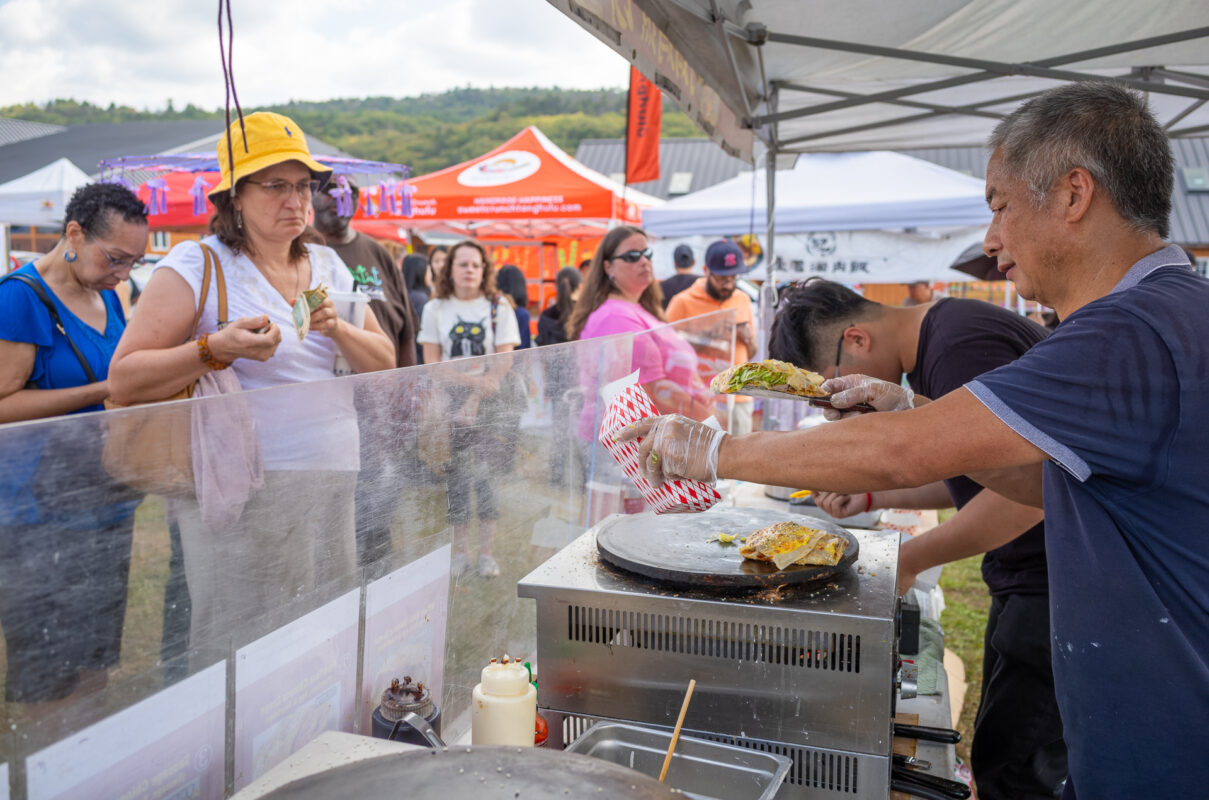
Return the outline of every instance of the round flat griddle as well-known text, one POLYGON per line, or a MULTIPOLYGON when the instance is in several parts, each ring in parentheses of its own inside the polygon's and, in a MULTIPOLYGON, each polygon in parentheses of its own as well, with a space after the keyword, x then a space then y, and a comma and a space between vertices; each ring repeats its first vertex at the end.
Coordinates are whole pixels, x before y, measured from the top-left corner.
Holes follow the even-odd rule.
POLYGON ((830 578, 849 568, 859 555, 859 542, 847 530, 829 521, 781 512, 759 509, 716 508, 704 513, 656 516, 652 513, 618 516, 604 522, 597 535, 597 546, 601 558, 613 566, 662 582, 693 588, 761 589, 820 581, 830 578), (739 553, 739 542, 725 546, 709 539, 719 532, 744 537, 756 530, 781 521, 789 521, 842 536, 849 541, 848 549, 836 566, 811 566, 793 565, 778 571, 773 563, 744 559, 739 553))
POLYGON ((403 797, 409 800, 450 800, 454 798, 474 798, 478 800, 563 800, 592 797, 648 800, 680 798, 684 795, 639 772, 606 761, 577 754, 531 748, 475 746, 433 750, 417 750, 360 761, 299 779, 264 795, 264 800, 339 800, 345 798, 384 800, 403 797))

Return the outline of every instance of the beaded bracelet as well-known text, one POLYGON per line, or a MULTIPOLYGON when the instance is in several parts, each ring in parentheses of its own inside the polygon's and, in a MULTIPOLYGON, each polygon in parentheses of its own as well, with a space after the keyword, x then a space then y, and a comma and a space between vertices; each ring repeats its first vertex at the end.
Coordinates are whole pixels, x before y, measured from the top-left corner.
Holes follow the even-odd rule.
POLYGON ((225 369, 231 365, 220 361, 214 358, 208 346, 208 341, 209 333, 205 333, 196 340, 199 350, 199 358, 204 364, 213 370, 220 370, 225 369))

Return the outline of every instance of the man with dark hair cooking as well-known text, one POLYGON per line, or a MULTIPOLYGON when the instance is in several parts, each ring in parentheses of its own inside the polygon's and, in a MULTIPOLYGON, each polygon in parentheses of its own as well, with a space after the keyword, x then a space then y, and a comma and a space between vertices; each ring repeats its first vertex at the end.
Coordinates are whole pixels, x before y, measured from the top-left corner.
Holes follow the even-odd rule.
POLYGON ((987 197, 993 216, 983 247, 1024 297, 1054 308, 1062 322, 1054 332, 1014 362, 990 371, 931 403, 895 384, 860 375, 834 377, 822 386, 843 409, 862 401, 895 413, 866 414, 809 430, 729 436, 675 415, 642 420, 619 438, 642 437, 643 467, 656 485, 671 477, 734 478, 848 493, 919 486, 963 474, 1014 500, 1040 506, 1044 489, 1054 681, 1070 759, 1065 798, 1203 797, 1209 778, 1209 633, 1209 486, 1204 461, 1209 445, 1209 282, 1194 273, 1181 249, 1167 244, 1174 163, 1166 136, 1140 96, 1109 83, 1087 82, 1054 88, 1025 103, 996 126, 987 173, 987 197))

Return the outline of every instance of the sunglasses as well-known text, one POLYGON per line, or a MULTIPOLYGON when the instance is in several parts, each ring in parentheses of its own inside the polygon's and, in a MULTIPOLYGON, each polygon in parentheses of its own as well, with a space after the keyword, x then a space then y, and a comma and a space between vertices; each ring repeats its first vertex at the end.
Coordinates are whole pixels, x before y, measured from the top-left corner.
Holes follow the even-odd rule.
POLYGON ((627 263, 636 263, 643 258, 650 260, 653 256, 653 251, 650 247, 644 250, 632 250, 622 253, 614 255, 610 260, 621 260, 627 263))

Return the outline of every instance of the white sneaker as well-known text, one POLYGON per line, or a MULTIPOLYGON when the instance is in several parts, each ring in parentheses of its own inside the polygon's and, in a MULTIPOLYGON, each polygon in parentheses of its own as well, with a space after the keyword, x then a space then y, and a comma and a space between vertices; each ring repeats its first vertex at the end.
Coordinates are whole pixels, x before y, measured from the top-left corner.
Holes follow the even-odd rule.
POLYGON ((498 564, 494 558, 488 554, 483 554, 479 556, 478 567, 478 571, 481 576, 485 578, 492 578, 500 575, 500 569, 498 564))
POLYGON ((470 565, 470 559, 469 554, 461 551, 458 551, 453 554, 451 561, 451 576, 455 578, 459 577, 467 571, 470 565))

